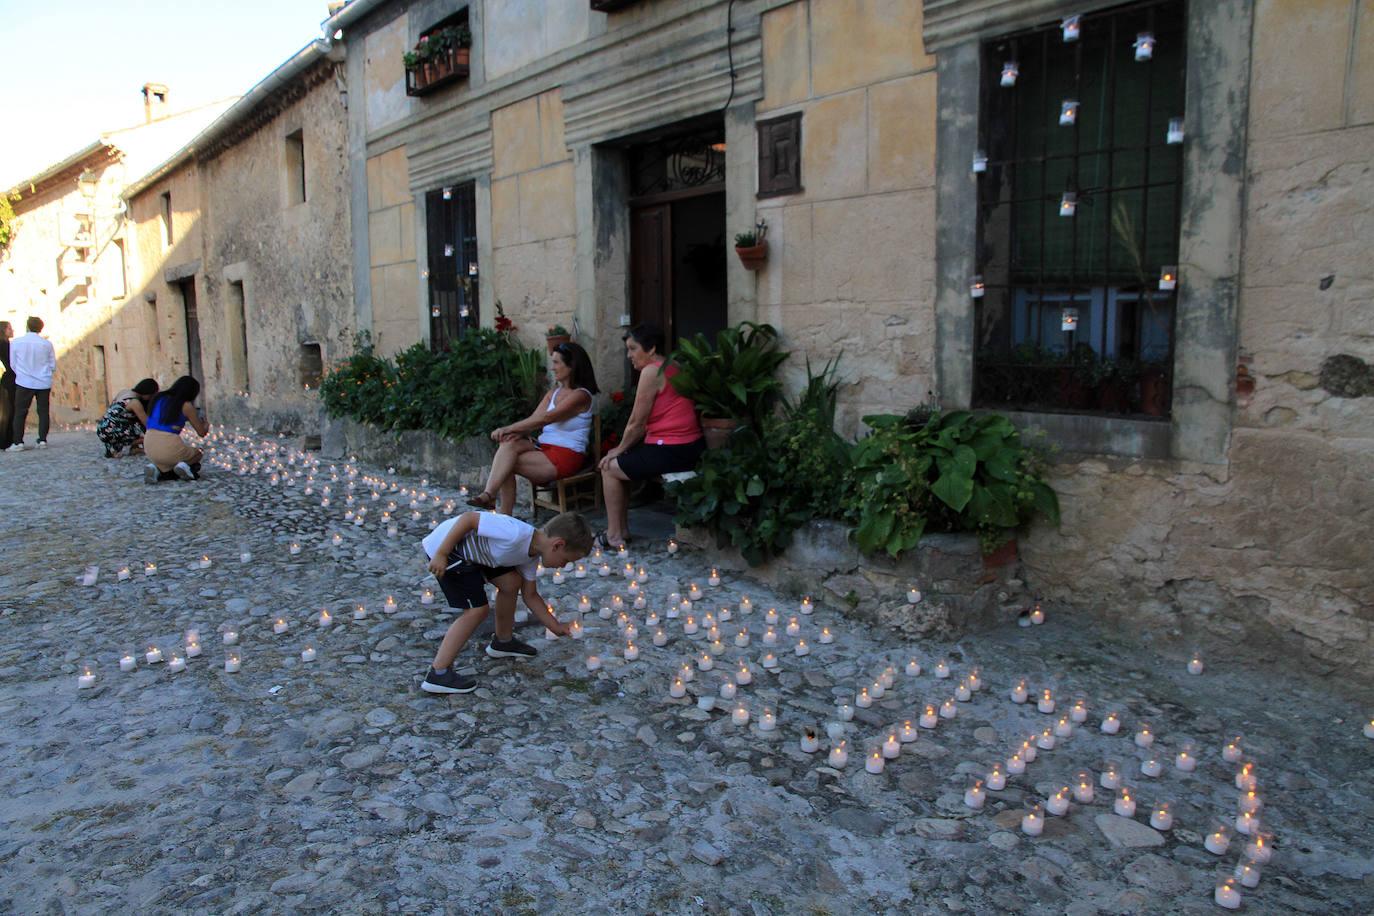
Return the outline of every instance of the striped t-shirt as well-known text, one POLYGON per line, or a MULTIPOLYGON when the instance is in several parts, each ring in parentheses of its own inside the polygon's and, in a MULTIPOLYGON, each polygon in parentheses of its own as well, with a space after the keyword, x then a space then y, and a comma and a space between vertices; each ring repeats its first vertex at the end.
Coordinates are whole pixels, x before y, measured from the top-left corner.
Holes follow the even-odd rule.
MULTIPOLYGON (((526 581, 535 581, 539 558, 530 556, 529 551, 534 527, 513 517, 490 512, 479 513, 477 530, 461 539, 449 558, 451 564, 460 559, 488 568, 515 567, 526 581)), ((454 517, 438 525, 421 543, 427 555, 432 558, 459 517, 454 517)))

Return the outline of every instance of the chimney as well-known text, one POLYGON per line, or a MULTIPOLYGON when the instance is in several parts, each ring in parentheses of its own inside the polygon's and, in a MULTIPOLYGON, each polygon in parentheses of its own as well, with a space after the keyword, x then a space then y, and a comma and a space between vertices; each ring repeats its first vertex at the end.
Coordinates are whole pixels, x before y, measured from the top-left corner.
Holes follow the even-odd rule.
POLYGON ((346 4, 346 0, 330 0, 327 4, 328 17, 331 18, 341 11, 346 4))
POLYGON ((148 82, 141 89, 144 99, 145 123, 149 123, 166 116, 169 112, 169 88, 164 84, 148 82))

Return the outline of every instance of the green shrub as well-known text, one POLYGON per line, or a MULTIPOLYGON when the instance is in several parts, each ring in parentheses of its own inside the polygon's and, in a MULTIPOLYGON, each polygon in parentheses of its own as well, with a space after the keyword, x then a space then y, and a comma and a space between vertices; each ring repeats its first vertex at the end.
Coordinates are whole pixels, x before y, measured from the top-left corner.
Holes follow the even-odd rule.
POLYGON ((375 355, 373 344, 369 332, 362 332, 355 337, 354 352, 323 379, 320 386, 321 400, 328 414, 335 418, 349 417, 365 423, 378 424, 382 419, 389 386, 394 383, 395 369, 387 361, 375 355))
POLYGON ((790 354, 779 349, 778 332, 770 325, 744 322, 737 326, 719 331, 713 344, 702 333, 679 341, 673 359, 679 370, 670 382, 676 391, 692 401, 703 417, 740 420, 752 423, 757 429, 771 412, 781 392, 781 383, 775 372, 790 354))

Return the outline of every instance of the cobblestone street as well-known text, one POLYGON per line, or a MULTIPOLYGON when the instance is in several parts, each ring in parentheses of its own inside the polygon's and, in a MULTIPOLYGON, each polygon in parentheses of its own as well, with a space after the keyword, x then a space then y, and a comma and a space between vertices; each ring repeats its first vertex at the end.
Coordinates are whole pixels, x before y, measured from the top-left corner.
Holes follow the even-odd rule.
POLYGON ((536 627, 523 630, 541 656, 521 664, 464 651, 482 686, 473 694, 439 699, 416 688, 451 617, 443 603, 421 604, 429 579, 417 541, 458 492, 361 467, 353 491, 366 523, 346 521, 347 466, 320 458, 313 485, 208 467, 204 482, 145 487, 138 460, 102 461, 93 433, 61 432, 48 450, 0 455, 0 509, 6 524, 0 605, 0 911, 26 913, 347 911, 425 913, 1207 913, 1250 838, 1237 832, 1239 762, 1223 761, 1222 748, 1236 734, 1255 771, 1274 855, 1255 888, 1239 887, 1246 912, 1367 913, 1374 898, 1374 758, 1362 728, 1374 706, 1362 687, 1292 669, 1293 659, 1208 657, 1201 677, 1175 659, 1109 640, 1050 606, 1044 625, 974 635, 957 644, 908 644, 823 605, 802 616, 797 595, 773 593, 730 573, 714 588, 700 555, 637 541, 630 558, 648 569, 639 611, 621 575, 539 583, 564 617, 588 594, 584 640, 545 640, 536 627), (1080 697, 1088 715, 974 811, 964 803, 970 782, 1067 715, 1080 697), (911 742, 877 776, 866 772, 865 751, 901 723, 946 700, 975 666, 983 687, 911 742), (1090 770, 1095 799, 1045 819, 1038 838, 1021 831, 1027 803, 1043 802, 1090 770), (843 768, 829 767, 827 726, 890 666, 893 686, 841 724, 851 757, 843 768), (661 620, 669 643, 656 648, 645 616, 694 582, 706 592, 692 612, 702 629, 688 636, 684 616, 661 620), (710 651, 704 614, 728 607, 713 670, 696 672, 683 699, 668 696, 681 664, 710 651), (643 655, 627 663, 616 621, 596 613, 615 594, 625 598, 643 655), (1112 814, 1118 795, 1098 781, 1108 761, 1116 761, 1139 806, 1131 819, 1112 814), (178 673, 144 658, 153 645, 169 658, 194 628, 205 650, 178 673), (754 675, 735 700, 700 708, 743 659, 754 675), (1223 820, 1232 834, 1226 854, 1208 852, 1203 839, 1223 820), (235 630, 242 670, 226 674, 223 631, 235 630), (1173 829, 1148 826, 1158 801, 1171 802, 1173 829), (779 609, 776 646, 762 646, 767 607, 779 609), (1196 741, 1196 771, 1175 768, 1184 740, 1196 741), (786 628, 792 616, 812 652, 799 658, 786 628), (807 725, 819 732, 819 751, 805 754, 798 739, 807 725), (381 514, 393 499, 399 534, 389 538, 381 514), (1132 739, 1145 722, 1159 739, 1147 750, 1132 739), (401 485, 373 499, 369 475, 401 485), (1024 676, 1031 701, 1015 704, 1008 692, 1024 676), (1057 699, 1053 716, 1035 708, 1044 688, 1057 699), (1098 727, 1114 711, 1123 725, 1115 736, 1098 727), (776 730, 759 730, 765 707, 777 713, 776 730), (414 521, 409 487, 427 494, 414 521), (1161 776, 1141 775, 1142 761, 1159 759, 1161 776), (86 566, 100 566, 94 586, 79 584, 86 566), (77 689, 83 668, 95 673, 94 688, 77 689), (741 624, 753 635, 747 648, 735 645, 741 624), (750 723, 731 721, 741 699, 750 723), (943 658, 954 677, 934 677, 943 658))

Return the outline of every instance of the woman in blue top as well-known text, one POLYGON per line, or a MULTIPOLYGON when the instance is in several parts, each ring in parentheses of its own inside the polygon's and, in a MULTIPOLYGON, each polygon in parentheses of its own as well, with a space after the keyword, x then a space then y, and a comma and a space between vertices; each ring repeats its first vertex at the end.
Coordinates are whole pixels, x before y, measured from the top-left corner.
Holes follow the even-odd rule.
POLYGON ((191 376, 182 376, 154 400, 149 411, 149 420, 144 438, 144 449, 150 463, 145 469, 145 484, 169 479, 194 480, 199 476, 202 452, 181 440, 180 432, 188 422, 199 435, 206 436, 210 427, 199 415, 193 403, 200 392, 200 383, 191 376))

